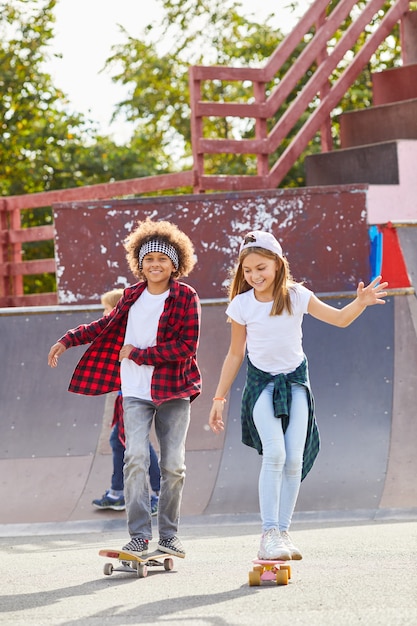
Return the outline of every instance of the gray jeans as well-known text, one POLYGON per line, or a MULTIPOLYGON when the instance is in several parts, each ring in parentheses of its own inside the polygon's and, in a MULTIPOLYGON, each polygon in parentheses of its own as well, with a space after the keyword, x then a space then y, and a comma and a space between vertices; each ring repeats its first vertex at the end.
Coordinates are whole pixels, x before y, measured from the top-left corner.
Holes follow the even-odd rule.
POLYGON ((152 540, 152 525, 148 484, 150 459, 149 450, 149 434, 154 419, 155 433, 160 447, 160 458, 161 486, 158 509, 158 526, 160 539, 165 539, 177 534, 182 496, 185 478, 185 443, 190 421, 190 399, 175 399, 156 406, 153 402, 133 397, 124 397, 123 401, 126 448, 124 460, 124 488, 129 536, 152 540))

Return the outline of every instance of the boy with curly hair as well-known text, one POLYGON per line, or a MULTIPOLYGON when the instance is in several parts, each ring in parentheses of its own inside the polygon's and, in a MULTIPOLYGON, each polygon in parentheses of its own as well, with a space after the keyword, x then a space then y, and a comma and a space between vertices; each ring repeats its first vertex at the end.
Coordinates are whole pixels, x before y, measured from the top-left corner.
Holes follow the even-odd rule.
MULTIPOLYGON (((91 505, 100 510, 106 510, 110 509, 118 511, 124 511, 126 507, 124 495, 124 477, 123 473, 124 463, 125 444, 123 420, 123 402, 121 391, 119 391, 115 401, 109 441, 112 452, 112 461, 113 469, 110 489, 106 490, 102 497, 93 500, 91 505)), ((160 486, 160 473, 158 456, 150 441, 149 446, 150 458, 149 475, 151 512, 152 516, 157 515, 160 486)), ((123 289, 118 288, 105 292, 101 297, 101 303, 103 307, 103 315, 108 315, 117 304, 123 294, 123 289)))
POLYGON ((148 551, 148 543, 153 538, 147 476, 149 467, 149 435, 153 421, 160 449, 161 484, 158 515, 159 540, 157 549, 185 558, 185 551, 177 535, 185 474, 185 442, 190 420, 190 403, 201 393, 201 377, 196 358, 199 339, 201 311, 198 295, 192 287, 177 280, 181 276, 187 276, 194 267, 194 249, 191 240, 175 225, 166 221, 153 222, 149 218, 138 225, 125 242, 129 267, 139 282, 125 289, 122 297, 110 314, 94 322, 70 330, 51 347, 47 362, 52 368, 57 366, 59 356, 69 347, 91 343, 76 367, 68 391, 89 395, 96 395, 122 389, 126 446, 124 474, 124 483, 128 529, 131 539, 122 549, 145 555, 148 551))

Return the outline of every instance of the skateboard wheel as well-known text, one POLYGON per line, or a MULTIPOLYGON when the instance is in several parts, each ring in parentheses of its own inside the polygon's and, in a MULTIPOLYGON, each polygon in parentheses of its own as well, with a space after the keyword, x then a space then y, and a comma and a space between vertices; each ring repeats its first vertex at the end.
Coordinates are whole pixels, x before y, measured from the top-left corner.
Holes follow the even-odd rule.
POLYGON ((288 571, 285 569, 281 569, 276 571, 276 584, 279 585, 287 585, 288 583, 288 571))
POLYGON ((103 566, 103 571, 105 575, 109 575, 110 576, 113 572, 113 564, 111 563, 105 563, 104 568, 103 566))
POLYGON ((138 577, 140 578, 144 578, 146 577, 148 573, 148 569, 146 565, 147 564, 139 563, 138 562, 137 573, 138 577))
POLYGON ((261 578, 261 573, 258 569, 253 571, 249 572, 249 586, 260 586, 261 578))
POLYGON ((282 570, 287 570, 288 574, 288 580, 292 579, 291 578, 291 566, 289 565, 281 565, 280 568, 282 570))
POLYGON ((164 567, 165 570, 168 571, 172 570, 174 567, 174 562, 172 558, 166 558, 163 563, 164 567))

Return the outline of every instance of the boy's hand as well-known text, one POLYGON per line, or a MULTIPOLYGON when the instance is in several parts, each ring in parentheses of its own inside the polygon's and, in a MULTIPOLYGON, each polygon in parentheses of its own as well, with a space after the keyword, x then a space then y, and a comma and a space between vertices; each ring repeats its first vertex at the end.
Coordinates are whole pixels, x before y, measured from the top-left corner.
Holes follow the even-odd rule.
POLYGON ((58 342, 57 341, 50 349, 48 356, 48 365, 51 367, 57 367, 58 363, 58 360, 59 356, 65 352, 66 348, 62 343, 58 342))
POLYGON ((119 359, 120 363, 124 358, 129 358, 131 352, 134 348, 134 346, 130 344, 127 344, 123 346, 119 353, 119 359))

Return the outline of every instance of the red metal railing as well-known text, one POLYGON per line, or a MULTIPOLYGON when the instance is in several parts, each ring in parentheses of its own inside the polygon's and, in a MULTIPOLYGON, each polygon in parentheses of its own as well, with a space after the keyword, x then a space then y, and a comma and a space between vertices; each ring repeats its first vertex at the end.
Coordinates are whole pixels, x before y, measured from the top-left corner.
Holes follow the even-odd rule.
POLYGON ((386 0, 370 0, 361 11, 355 0, 341 0, 330 14, 326 15, 328 1, 316 0, 295 28, 283 41, 262 69, 214 66, 197 66, 190 68, 191 120, 194 166, 197 170, 198 192, 209 190, 237 190, 271 188, 277 188, 283 179, 318 131, 322 131, 322 150, 331 150, 330 114, 351 85, 359 75, 378 47, 409 9, 409 0, 394 0, 386 13, 381 12, 386 0), (204 161, 207 154, 248 154, 257 156, 257 174, 252 176, 218 176, 205 174, 204 161), (250 81, 253 86, 252 103, 241 103, 209 102, 202 99, 204 81, 250 81), (204 118, 251 118, 255 120, 255 139, 204 138, 204 118), (329 78, 339 65, 371 22, 375 24, 364 45, 345 68, 335 83, 330 85, 329 78), (266 85, 271 82, 284 65, 289 63, 297 47, 313 29, 315 33, 296 60, 268 97, 264 94, 266 85), (267 120, 273 117, 316 61, 316 70, 270 131, 267 133, 267 120), (287 147, 270 168, 269 158, 283 142, 308 109, 313 110, 287 147), (332 51, 328 54, 328 43, 348 16, 352 16, 352 9, 354 13, 351 24, 332 51), (319 104, 314 103, 319 98, 319 104))
POLYGON ((54 227, 50 225, 28 228, 21 228, 21 211, 26 209, 49 206, 59 202, 65 202, 106 199, 135 194, 140 194, 183 187, 193 187, 195 182, 193 171, 134 179, 90 186, 1 198, 0 200, 0 307, 17 306, 37 306, 58 304, 56 292, 24 295, 23 276, 45 273, 56 273, 56 264, 54 258, 27 261, 22 261, 22 245, 29 242, 53 240, 55 235, 54 227))
POLYGON ((198 66, 190 68, 191 137, 194 162, 193 170, 173 174, 149 177, 79 188, 9 197, 0 199, 0 306, 48 305, 57 303, 56 293, 23 295, 23 276, 55 271, 55 259, 22 260, 22 244, 54 238, 53 226, 21 229, 21 210, 49 206, 57 202, 105 199, 188 187, 197 192, 277 188, 311 140, 320 130, 322 150, 327 151, 332 148, 330 117, 332 111, 362 70, 380 44, 408 11, 409 0, 392 0, 390 10, 384 14, 381 10, 386 0, 370 0, 361 11, 354 0, 341 0, 330 14, 326 14, 328 4, 327 0, 316 0, 295 28, 281 43, 263 68, 210 67, 198 66), (204 168, 205 156, 209 154, 250 154, 256 157, 256 176, 235 176, 206 175, 204 168), (209 117, 224 118, 250 118, 254 119, 255 139, 216 139, 204 137, 204 119, 209 117), (206 81, 234 81, 251 82, 253 86, 253 102, 243 103, 202 101, 203 86, 206 81), (362 48, 332 85, 329 78, 346 54, 378 13, 382 13, 362 48), (314 35, 267 98, 266 87, 294 54, 296 49, 314 29, 314 35), (268 133, 268 120, 272 120, 289 95, 293 93, 301 79, 315 64, 316 70, 268 133), (355 19, 329 54, 327 44, 352 10, 356 10, 355 19), (270 159, 289 133, 305 116, 305 122, 273 164, 270 159))

